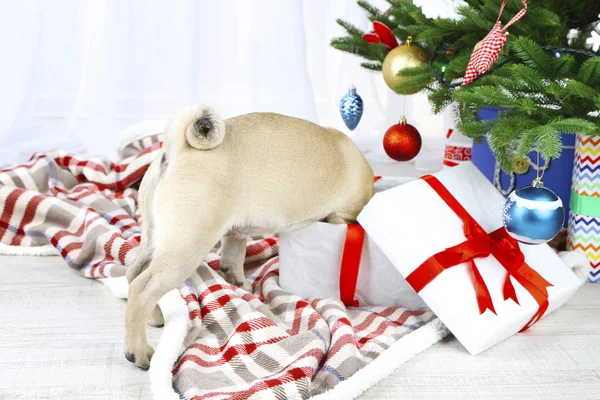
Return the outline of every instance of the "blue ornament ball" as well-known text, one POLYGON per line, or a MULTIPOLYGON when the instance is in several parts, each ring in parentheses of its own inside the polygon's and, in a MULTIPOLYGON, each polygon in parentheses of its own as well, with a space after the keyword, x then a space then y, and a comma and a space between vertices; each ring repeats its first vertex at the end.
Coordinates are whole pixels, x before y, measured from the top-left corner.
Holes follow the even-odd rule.
POLYGON ((362 116, 363 112, 363 101, 361 97, 356 93, 356 89, 353 85, 346 94, 342 98, 340 102, 340 112, 343 120, 346 125, 350 130, 354 130, 357 126, 362 116))
POLYGON ((564 223, 565 211, 561 200, 552 190, 534 185, 529 185, 515 190, 510 194, 506 200, 503 211, 503 224, 507 231, 512 237, 521 242, 527 244, 540 244, 548 242, 558 234, 564 223))

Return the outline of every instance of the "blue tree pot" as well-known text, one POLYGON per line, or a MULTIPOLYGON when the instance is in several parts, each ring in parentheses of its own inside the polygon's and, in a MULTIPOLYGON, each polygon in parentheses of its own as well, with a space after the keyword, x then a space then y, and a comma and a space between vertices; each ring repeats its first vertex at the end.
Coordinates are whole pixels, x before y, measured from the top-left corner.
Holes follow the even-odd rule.
MULTIPOLYGON (((545 172, 543 178, 544 185, 553 191, 561 198, 565 211, 565 215, 569 215, 569 203, 571 188, 573 165, 574 159, 575 135, 567 134, 562 134, 563 150, 559 158, 550 161, 550 166, 545 172)), ((491 182, 494 182, 494 174, 496 161, 488 143, 487 138, 484 138, 479 144, 476 140, 473 145, 472 156, 472 161, 491 182)), ((536 177, 536 170, 532 167, 524 174, 515 174, 515 189, 523 186, 530 185, 536 177)), ((497 118, 500 108, 484 108, 479 111, 478 115, 481 120, 489 120, 497 118)), ((501 171, 500 178, 501 185, 504 189, 508 188, 510 183, 510 175, 501 171)), ((536 162, 536 152, 532 152, 528 154, 532 161, 536 162)), ((540 164, 543 165, 544 161, 540 158, 540 164)))

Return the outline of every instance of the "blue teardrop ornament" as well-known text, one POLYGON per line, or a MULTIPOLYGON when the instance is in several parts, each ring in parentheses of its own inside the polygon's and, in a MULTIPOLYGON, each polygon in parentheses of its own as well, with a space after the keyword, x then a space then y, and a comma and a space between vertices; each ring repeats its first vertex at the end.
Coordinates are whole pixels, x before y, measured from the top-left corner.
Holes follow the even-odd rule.
POLYGON ((356 89, 353 85, 346 94, 342 98, 340 102, 340 112, 343 120, 346 125, 350 130, 354 130, 359 123, 363 113, 363 102, 361 97, 356 93, 356 89))

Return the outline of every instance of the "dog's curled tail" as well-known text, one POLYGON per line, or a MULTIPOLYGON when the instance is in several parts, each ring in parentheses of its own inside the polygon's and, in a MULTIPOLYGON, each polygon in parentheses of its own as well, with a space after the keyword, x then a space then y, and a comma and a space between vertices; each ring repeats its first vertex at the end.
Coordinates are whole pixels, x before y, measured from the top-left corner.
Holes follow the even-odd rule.
POLYGON ((176 152, 183 151, 191 147, 200 150, 210 150, 220 145, 223 141, 225 134, 225 123, 218 113, 211 107, 203 105, 198 105, 185 108, 176 113, 172 118, 168 125, 167 132, 167 143, 168 147, 176 152))

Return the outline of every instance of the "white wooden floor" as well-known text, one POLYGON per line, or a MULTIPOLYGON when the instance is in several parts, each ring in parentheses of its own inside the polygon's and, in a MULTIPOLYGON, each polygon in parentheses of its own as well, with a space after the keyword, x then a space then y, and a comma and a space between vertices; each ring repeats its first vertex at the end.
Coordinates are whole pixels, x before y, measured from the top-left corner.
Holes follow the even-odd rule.
MULTIPOLYGON (((0 256, 0 399, 151 399, 146 373, 124 360, 122 349, 124 301, 116 299, 101 283, 81 278, 58 257, 14 257, 0 256)), ((547 317, 528 332, 512 338, 476 357, 470 356, 455 339, 449 338, 410 361, 363 395, 365 399, 600 399, 600 284, 586 284, 566 306, 547 317)), ((160 334, 160 329, 149 328, 151 343, 156 343, 160 334)))

